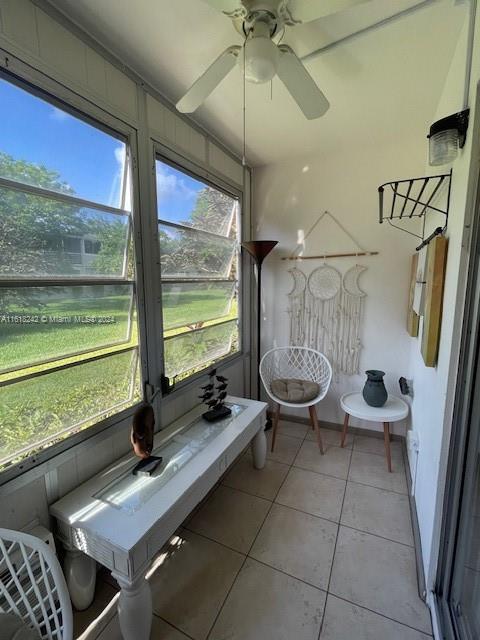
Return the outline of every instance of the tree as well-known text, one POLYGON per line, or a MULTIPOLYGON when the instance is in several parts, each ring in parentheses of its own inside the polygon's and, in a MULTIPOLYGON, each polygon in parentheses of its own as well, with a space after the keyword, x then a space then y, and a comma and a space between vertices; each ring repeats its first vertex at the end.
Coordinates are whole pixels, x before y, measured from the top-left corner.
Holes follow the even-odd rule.
MULTIPOLYGON (((117 219, 111 222, 101 214, 96 215, 86 214, 81 207, 45 197, 31 194, 21 190, 2 187, 0 191, 0 276, 15 276, 72 275, 79 274, 65 244, 69 237, 79 239, 87 235, 92 235, 100 241, 100 251, 93 265, 98 268, 96 272, 111 275, 120 274, 123 263, 126 237, 126 225, 117 219)), ((74 190, 62 180, 59 174, 42 166, 16 159, 5 153, 0 152, 0 176, 18 182, 69 195, 75 195, 74 190)), ((18 308, 32 301, 32 294, 21 288, 15 289, 1 288, 0 301, 4 310, 8 303, 14 302, 18 308)), ((129 275, 133 275, 133 257, 130 256, 129 275)))
MULTIPOLYGON (((93 263, 96 273, 100 273, 111 276, 117 276, 122 275, 124 256, 127 234, 127 225, 122 221, 116 220, 111 223, 104 223, 96 224, 89 231, 97 238, 100 243, 100 250, 93 263)), ((129 278, 134 278, 134 268, 133 251, 129 250, 127 258, 127 274, 129 278)))
MULTIPOLYGON (((71 264, 60 256, 63 238, 70 235, 81 235, 87 232, 87 224, 81 217, 78 207, 13 189, 1 188, 0 193, 0 274, 18 276, 48 274, 73 271, 71 264)), ((0 153, 0 175, 9 179, 73 195, 73 190, 60 180, 59 174, 40 166, 15 159, 4 153, 0 153)))
POLYGON ((183 224, 215 233, 221 235, 231 235, 232 227, 231 221, 232 215, 232 211, 235 201, 229 196, 220 191, 208 186, 199 191, 195 207, 191 215, 191 222, 187 221, 183 224))
MULTIPOLYGON (((202 234, 194 234, 180 229, 171 234, 161 231, 160 236, 163 273, 167 275, 181 274, 188 275, 193 273, 207 276, 222 273, 229 262, 232 252, 232 248, 230 244, 202 234)), ((195 206, 189 219, 180 223, 185 226, 235 239, 236 230, 235 215, 232 222, 232 212, 235 202, 232 198, 215 189, 208 186, 198 192, 195 206)))

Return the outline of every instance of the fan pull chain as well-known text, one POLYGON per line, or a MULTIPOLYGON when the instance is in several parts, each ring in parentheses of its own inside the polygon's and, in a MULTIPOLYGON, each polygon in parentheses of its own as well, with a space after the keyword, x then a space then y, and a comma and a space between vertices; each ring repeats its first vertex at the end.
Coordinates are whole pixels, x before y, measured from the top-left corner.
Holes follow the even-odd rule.
POLYGON ((243 149, 242 166, 246 167, 246 105, 246 56, 245 49, 246 39, 245 41, 243 51, 243 149))

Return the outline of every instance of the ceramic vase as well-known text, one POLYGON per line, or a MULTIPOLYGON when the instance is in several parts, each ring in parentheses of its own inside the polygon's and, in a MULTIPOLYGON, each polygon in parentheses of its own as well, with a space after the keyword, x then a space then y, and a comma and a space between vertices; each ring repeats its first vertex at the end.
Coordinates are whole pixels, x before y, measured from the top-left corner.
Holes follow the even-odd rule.
POLYGON ((387 390, 386 390, 383 379, 385 372, 377 370, 366 370, 367 379, 363 389, 363 398, 369 406, 376 407, 381 407, 386 403, 388 396, 387 390))

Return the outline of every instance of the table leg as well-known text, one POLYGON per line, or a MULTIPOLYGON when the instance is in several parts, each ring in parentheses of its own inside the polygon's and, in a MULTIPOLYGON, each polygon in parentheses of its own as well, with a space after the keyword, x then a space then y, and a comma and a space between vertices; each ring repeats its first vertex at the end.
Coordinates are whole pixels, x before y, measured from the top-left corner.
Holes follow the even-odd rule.
POLYGON ((64 562, 64 572, 71 600, 74 607, 80 611, 87 609, 93 601, 95 592, 96 574, 96 564, 95 560, 77 549, 68 549, 67 547, 64 562))
POLYGON ((257 433, 252 440, 251 444, 254 467, 257 469, 261 469, 265 466, 267 447, 267 443, 265 433, 262 424, 262 427, 257 433))
POLYGON ((343 429, 341 440, 341 446, 343 449, 345 442, 345 440, 347 435, 349 419, 349 414, 345 413, 343 429))
POLYGON ((384 436, 385 448, 387 460, 388 468, 389 472, 392 472, 390 441, 389 423, 384 421, 384 436))
POLYGON ((150 586, 147 580, 143 577, 132 583, 127 582, 124 578, 118 576, 113 573, 111 574, 117 581, 121 589, 118 604, 118 615, 120 628, 123 640, 149 640, 150 636, 152 621, 152 600, 150 586))

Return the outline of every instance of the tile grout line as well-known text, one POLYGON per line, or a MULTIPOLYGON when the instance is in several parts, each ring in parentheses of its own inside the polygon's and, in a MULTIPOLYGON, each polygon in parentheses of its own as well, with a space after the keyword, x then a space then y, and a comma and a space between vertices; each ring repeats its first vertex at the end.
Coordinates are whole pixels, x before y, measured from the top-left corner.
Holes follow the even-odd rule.
MULTIPOLYGON (((410 544, 406 543, 362 529, 348 525, 343 522, 334 520, 325 516, 316 514, 282 502, 277 501, 279 489, 276 494, 276 497, 272 498, 259 495, 237 487, 222 483, 222 486, 246 495, 273 503, 313 517, 321 519, 334 524, 340 524, 345 527, 356 531, 377 537, 409 547, 414 549, 414 544, 410 544)), ((347 480, 326 474, 315 472, 311 472, 317 475, 346 482, 346 485, 351 484, 374 489, 398 496, 402 496, 408 499, 408 495, 392 491, 371 485, 368 485, 351 480, 347 480)), ((222 544, 228 548, 239 553, 244 553, 206 536, 204 536, 219 544, 222 544)), ((185 524, 182 527, 194 533, 198 533, 185 524)), ((292 467, 304 471, 311 471, 298 467, 292 467)), ((283 479, 280 490, 284 481, 283 479)))
MULTIPOLYGON (((300 466, 296 464, 291 465, 297 469, 303 470, 304 471, 308 471, 312 473, 316 473, 318 475, 323 476, 327 476, 338 480, 347 481, 347 478, 344 478, 337 476, 312 470, 305 467, 300 466)), ((326 451, 324 455, 328 455, 326 451)))
POLYGON ((158 619, 162 621, 170 626, 190 640, 195 640, 195 638, 173 624, 159 615, 157 615, 153 610, 152 614, 158 619))
MULTIPOLYGON (((428 637, 432 637, 431 634, 393 618, 363 605, 351 601, 344 597, 324 589, 303 579, 277 567, 272 566, 267 563, 252 556, 247 555, 235 578, 234 582, 235 582, 245 562, 249 558, 262 565, 270 569, 272 569, 304 584, 323 592, 328 596, 329 594, 336 598, 346 602, 351 605, 359 607, 368 611, 376 615, 423 634, 428 637)), ((191 640, 195 640, 195 638, 171 622, 167 620, 153 611, 152 614, 156 617, 181 633, 191 640)), ((192 533, 212 542, 220 545, 238 554, 245 555, 241 552, 215 540, 203 534, 199 534, 192 531, 192 533)), ((114 617, 119 614, 115 613, 96 637, 98 638, 114 617)), ((212 624, 212 629, 208 632, 210 633, 213 628, 212 624)), ((306 514, 310 516, 314 514, 306 514)), ((252 545, 253 548, 254 541, 252 545)), ((223 603, 221 608, 223 608, 223 603)))
POLYGON ((344 597, 336 594, 332 592, 328 592, 327 596, 330 595, 351 605, 363 609, 380 617, 391 621, 409 629, 413 630, 424 635, 429 638, 433 638, 432 634, 431 634, 420 629, 404 623, 396 619, 390 617, 384 614, 352 601, 351 601, 344 597))
POLYGON ((320 591, 327 595, 327 590, 319 586, 293 575, 284 570, 280 569, 276 567, 273 567, 267 563, 254 557, 249 555, 248 558, 252 559, 255 562, 261 565, 278 572, 301 583, 320 591))
MULTIPOLYGON (((429 638, 434 637, 427 632, 411 626, 378 612, 368 608, 362 605, 351 601, 330 591, 330 587, 331 575, 332 575, 338 537, 340 526, 344 526, 351 529, 357 530, 341 523, 341 519, 343 514, 344 501, 343 500, 341 509, 340 520, 335 547, 330 575, 329 583, 327 589, 327 601, 328 599, 328 595, 331 595, 344 601, 347 602, 353 606, 357 606, 361 608, 365 609, 375 614, 390 620, 411 629, 423 634, 429 638)), ((344 498, 345 499, 346 490, 349 482, 348 478, 350 471, 351 460, 353 456, 354 450, 352 446, 352 456, 351 456, 344 498)), ((320 632, 318 639, 319 640, 322 632, 325 615, 325 610, 324 612, 320 632)), ((403 459, 404 465, 404 474, 406 475, 407 470, 406 469, 405 462, 403 459)), ((381 536, 376 536, 376 534, 369 534, 376 537, 381 538, 381 536)), ((391 542, 396 542, 386 538, 382 538, 391 542)), ((411 549, 412 547, 407 545, 403 545, 411 549)), ((356 484, 362 484, 361 482, 356 484)), ((403 493, 398 495, 404 495, 403 493)), ((369 485, 363 485, 366 486, 371 486, 369 485)), ((402 543, 396 543, 399 544, 404 544, 402 543)), ((326 604, 325 607, 326 610, 326 604)))
MULTIPOLYGON (((329 443, 324 440, 324 443, 334 447, 339 448, 354 450, 361 453, 375 455, 384 458, 385 456, 385 452, 380 452, 382 453, 364 449, 356 448, 354 444, 357 437, 365 438, 369 438, 383 443, 383 436, 379 437, 357 434, 353 435, 349 434, 352 439, 352 446, 341 447, 340 444, 329 443)), ((277 433, 279 435, 292 439, 302 440, 302 443, 306 441, 309 442, 316 442, 316 438, 308 438, 308 436, 312 430, 309 426, 304 437, 293 436, 285 433, 277 433)), ((323 428, 323 431, 338 433, 341 438, 342 431, 331 430, 323 428)), ((396 440, 392 440, 391 443, 398 442, 401 446, 402 442, 396 440)), ((402 447, 401 456, 403 462, 403 449, 402 447)))
POLYGON ((327 584, 327 594, 326 598, 318 635, 318 640, 320 640, 323 628, 325 617, 326 610, 328 599, 328 595, 330 592, 330 586, 333 570, 338 541, 340 526, 341 519, 343 512, 344 503, 347 489, 348 481, 353 453, 353 442, 352 444, 352 448, 350 451, 349 466, 348 464, 347 478, 345 482, 345 486, 342 501, 339 517, 339 522, 337 528, 337 532, 335 540, 334 548, 332 556, 332 561, 330 569, 329 576, 327 584))
MULTIPOLYGON (((257 537, 267 518, 272 508, 276 505, 280 507, 294 511, 311 517, 320 520, 339 526, 383 540, 406 547, 410 549, 414 549, 414 545, 409 545, 374 533, 353 527, 344 523, 327 518, 278 502, 267 501, 272 503, 267 513, 260 526, 259 532, 256 535, 252 544, 247 552, 241 551, 225 543, 215 539, 205 534, 194 530, 185 525, 182 527, 187 531, 208 540, 225 548, 233 552, 241 555, 245 555, 266 565, 273 569, 283 572, 292 577, 312 586, 317 586, 305 580, 267 563, 259 560, 250 554, 257 537)), ((259 497, 240 490, 236 490, 251 497, 259 497)), ((320 587, 315 587, 320 589, 325 590, 320 587)))
POLYGON ((406 543, 400 542, 398 540, 394 540, 370 531, 366 531, 362 529, 355 528, 340 521, 338 524, 343 527, 357 532, 372 536, 379 539, 394 543, 394 544, 398 544, 409 549, 414 549, 414 544, 410 545, 406 543))
MULTIPOLYGON (((238 577, 243 569, 249 557, 249 554, 254 545, 263 526, 273 506, 275 500, 288 475, 289 472, 287 472, 269 507, 261 524, 257 531, 253 541, 250 546, 238 571, 236 574, 231 586, 228 590, 224 599, 214 619, 205 640, 209 640, 213 631, 215 625, 221 614, 229 596, 233 589, 237 581, 238 577)), ((268 448, 269 444, 267 438, 267 449, 265 463, 268 461, 268 448)), ((288 465, 291 469, 292 464, 288 465)))
MULTIPOLYGON (((265 500, 270 503, 269 507, 247 552, 239 552, 238 550, 205 535, 194 531, 185 526, 187 530, 224 547, 234 552, 244 556, 242 563, 235 575, 233 582, 228 590, 216 616, 212 623, 207 635, 207 639, 210 638, 214 627, 228 599, 231 592, 237 581, 240 574, 249 558, 258 563, 270 569, 278 572, 300 582, 301 582, 326 594, 325 603, 322 615, 322 619, 319 630, 319 639, 322 632, 326 606, 329 591, 333 568, 333 564, 335 556, 340 526, 344 526, 347 528, 383 539, 387 541, 399 544, 411 548, 410 546, 388 538, 384 538, 373 533, 360 530, 341 523, 341 519, 343 512, 345 498, 349 480, 348 480, 354 449, 352 442, 352 448, 348 449, 350 452, 349 462, 347 474, 347 478, 339 478, 326 474, 319 473, 311 470, 298 467, 294 464, 300 450, 305 442, 316 442, 312 440, 306 440, 311 429, 307 429, 303 438, 298 438, 290 436, 286 436, 286 434, 278 434, 296 440, 301 440, 301 443, 291 463, 281 462, 267 457, 266 460, 287 466, 288 470, 272 499, 257 495, 244 490, 226 485, 229 489, 254 497, 265 500), (274 504, 282 506, 313 517, 325 520, 334 524, 337 526, 337 530, 334 549, 332 556, 332 561, 327 588, 327 590, 323 589, 285 571, 276 567, 270 565, 253 557, 250 554, 265 523, 270 513, 273 508, 274 504), (297 468, 326 477, 331 477, 345 482, 345 484, 339 518, 339 522, 332 521, 327 518, 306 512, 289 505, 285 505, 276 501, 279 494, 288 477, 290 472, 293 468, 297 468)), ((364 608, 375 614, 398 623, 399 624, 412 629, 419 630, 392 619, 377 612, 364 608)), ((365 485, 362 483, 356 483, 363 486, 367 486, 399 495, 404 495, 397 492, 387 490, 380 487, 375 487, 372 485, 365 485)), ((336 446, 330 443, 331 448, 336 446)), ((362 452, 366 454, 371 452, 362 452)), ((354 602, 349 604, 355 605, 354 602)), ((343 598, 339 598, 348 602, 343 598)), ((379 454, 371 454, 374 455, 381 455, 379 454)), ((331 594, 337 597, 335 594, 331 594)), ((170 624, 170 622, 164 621, 170 624)), ((184 632, 179 629, 179 631, 184 632)), ((268 448, 267 455, 268 457, 268 448)))
MULTIPOLYGON (((278 572, 295 580, 329 595, 329 594, 350 604, 367 610, 381 617, 388 619, 401 625, 418 631, 428 636, 432 635, 424 631, 406 624, 377 611, 369 608, 363 605, 349 600, 345 597, 329 591, 295 575, 289 573, 283 569, 271 565, 248 554, 245 559, 250 559, 268 568, 278 572)), ((243 555, 241 552, 202 534, 198 534, 194 533, 212 542, 220 545, 236 553, 243 555)), ((166 620, 171 626, 175 626, 166 620)))
MULTIPOLYGON (((381 490, 399 495, 402 495, 408 497, 408 493, 403 493, 390 489, 386 489, 386 488, 361 482, 347 478, 342 478, 310 469, 303 467, 298 466, 292 463, 291 467, 292 466, 298 469, 316 474, 322 476, 326 476, 340 480, 341 480, 381 490)), ((351 450, 352 456, 353 458, 353 450, 351 450)))

